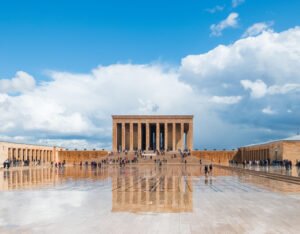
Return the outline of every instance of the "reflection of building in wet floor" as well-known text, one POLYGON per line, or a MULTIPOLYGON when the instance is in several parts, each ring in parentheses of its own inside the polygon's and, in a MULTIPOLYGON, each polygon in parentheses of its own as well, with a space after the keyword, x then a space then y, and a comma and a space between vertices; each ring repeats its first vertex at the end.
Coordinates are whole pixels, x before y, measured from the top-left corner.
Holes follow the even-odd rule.
POLYGON ((182 176, 163 176, 145 177, 130 176, 122 177, 113 177, 112 204, 112 211, 115 212, 185 212, 191 212, 193 207, 191 178, 182 176))
POLYGON ((300 186, 296 184, 283 182, 283 181, 274 180, 261 177, 252 175, 244 175, 238 177, 240 183, 243 184, 250 185, 263 189, 274 192, 291 193, 299 193, 300 191, 300 186))
POLYGON ((266 191, 290 193, 300 192, 300 186, 293 184, 269 179, 228 170, 221 169, 216 167, 210 175, 205 178, 203 167, 197 166, 166 166, 158 167, 154 165, 143 165, 121 168, 118 166, 107 166, 103 168, 77 167, 54 168, 38 167, 33 167, 18 169, 0 171, 0 191, 6 190, 23 189, 32 189, 55 186, 67 183, 73 183, 75 187, 100 181, 104 182, 106 188, 110 190, 112 185, 113 211, 150 212, 177 212, 192 211, 192 194, 193 188, 202 192, 257 192, 266 191))
POLYGON ((0 190, 22 189, 37 187, 42 186, 40 185, 50 184, 55 181, 55 174, 52 168, 26 168, 28 169, 16 170, 5 170, 3 171, 3 175, 0 190))
POLYGON ((102 180, 109 178, 109 174, 107 169, 100 169, 92 170, 89 168, 70 167, 62 168, 37 167, 35 168, 27 168, 15 170, 5 170, 0 173, 0 191, 6 190, 21 189, 29 189, 41 187, 46 186, 59 184, 68 179, 77 180, 83 179, 102 180))

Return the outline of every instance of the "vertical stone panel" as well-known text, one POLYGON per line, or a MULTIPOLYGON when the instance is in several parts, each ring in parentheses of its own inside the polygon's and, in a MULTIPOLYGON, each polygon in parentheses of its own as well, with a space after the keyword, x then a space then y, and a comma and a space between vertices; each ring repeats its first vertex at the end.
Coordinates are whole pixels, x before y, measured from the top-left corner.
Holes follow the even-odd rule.
POLYGON ((122 125, 122 151, 125 150, 125 122, 123 122, 122 125))
POLYGON ((180 146, 181 150, 184 150, 184 123, 181 123, 180 128, 180 132, 181 130, 180 135, 180 146))
POLYGON ((133 124, 134 123, 130 122, 130 127, 129 128, 130 134, 129 132, 130 136, 130 143, 129 150, 132 151, 133 149, 133 124))
POLYGON ((146 122, 146 150, 149 150, 149 139, 150 141, 149 136, 149 124, 150 123, 146 122))
POLYGON ((113 122, 112 132, 112 136, 113 150, 113 151, 117 151, 118 146, 117 145, 117 124, 114 120, 113 122))
POLYGON ((156 124, 156 149, 159 150, 160 150, 160 125, 158 121, 156 124))
POLYGON ((140 121, 139 123, 138 121, 138 150, 141 150, 142 146, 142 136, 141 131, 142 133, 141 125, 140 121))
POLYGON ((165 135, 164 133, 164 150, 166 151, 168 148, 168 123, 165 123, 164 126, 165 126, 164 131, 165 135))
POLYGON ((193 123, 189 123, 189 131, 188 136, 189 134, 188 139, 189 139, 188 142, 188 146, 189 150, 192 150, 193 148, 193 123))
POLYGON ((175 151, 176 149, 176 123, 173 122, 172 129, 172 150, 175 151))

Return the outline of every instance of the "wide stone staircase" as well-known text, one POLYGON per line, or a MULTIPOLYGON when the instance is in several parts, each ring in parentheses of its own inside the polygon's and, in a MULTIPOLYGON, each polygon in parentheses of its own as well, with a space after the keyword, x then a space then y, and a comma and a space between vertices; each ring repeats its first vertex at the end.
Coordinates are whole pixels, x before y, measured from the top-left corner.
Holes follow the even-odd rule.
MULTIPOLYGON (((187 164, 200 165, 200 159, 196 157, 191 155, 183 157, 182 157, 180 152, 176 151, 171 151, 163 153, 158 154, 153 151, 145 151, 143 154, 138 156, 138 164, 154 164, 156 159, 156 162, 162 161, 163 164, 167 163, 168 164, 185 164, 185 160, 187 164)), ((126 155, 123 151, 122 153, 114 153, 113 155, 109 156, 108 155, 108 159, 115 159, 115 160, 120 158, 124 159, 125 158, 131 160, 133 160, 136 156, 134 152, 127 152, 126 155)), ((206 160, 202 160, 202 164, 206 164, 210 163, 210 162, 206 160)))

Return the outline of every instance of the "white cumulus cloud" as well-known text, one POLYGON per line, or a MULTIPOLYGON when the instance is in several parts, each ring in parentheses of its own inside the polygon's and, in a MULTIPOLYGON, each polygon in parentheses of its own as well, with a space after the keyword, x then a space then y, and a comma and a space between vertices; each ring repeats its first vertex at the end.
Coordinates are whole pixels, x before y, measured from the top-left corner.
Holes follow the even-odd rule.
POLYGON ((242 100, 242 96, 213 96, 210 100, 215 103, 222 104, 235 104, 241 101, 242 100))
POLYGON ((33 77, 27 73, 23 71, 17 71, 15 77, 14 77, 10 79, 0 79, 0 93, 16 93, 30 91, 34 89, 35 85, 35 81, 33 77))
POLYGON ((235 8, 245 2, 245 0, 232 0, 232 7, 235 8))
POLYGON ((238 13, 232 12, 234 13, 230 13, 227 18, 223 20, 217 24, 212 24, 210 27, 211 32, 211 36, 221 36, 224 29, 229 28, 234 28, 238 26, 238 17, 239 17, 238 13))
POLYGON ((224 10, 224 6, 216 5, 218 6, 216 6, 212 8, 206 9, 206 11, 212 14, 218 12, 223 11, 224 10))
POLYGON ((256 98, 261 98, 267 95, 285 94, 295 92, 299 92, 300 90, 300 86, 299 82, 298 84, 289 83, 282 85, 273 85, 268 87, 262 80, 257 80, 253 82, 250 80, 241 80, 241 84, 245 90, 251 90, 251 97, 256 98))
POLYGON ((267 91, 267 85, 261 80, 257 80, 253 82, 250 80, 241 80, 241 84, 244 88, 246 90, 251 90, 251 96, 254 98, 260 98, 266 95, 267 91))
POLYGON ((194 114, 195 133, 195 148, 202 147, 233 147, 250 143, 249 139, 267 140, 269 138, 284 137, 291 133, 299 123, 300 113, 300 42, 300 28, 296 27, 282 32, 267 30, 256 36, 239 39, 230 45, 220 45, 205 53, 193 55, 188 55, 182 59, 179 67, 165 67, 159 64, 114 64, 106 66, 99 66, 88 72, 81 74, 69 72, 52 71, 48 73, 50 80, 35 84, 34 77, 26 73, 31 81, 31 85, 20 85, 12 85, 14 78, 23 76, 19 74, 7 81, 11 85, 2 86, 0 93, 0 139, 22 140, 33 143, 56 144, 77 148, 111 148, 111 114, 194 114), (232 137, 224 139, 223 135, 228 134, 229 130, 232 137))
MULTIPOLYGON (((78 138, 85 138, 89 140, 101 142, 107 142, 106 147, 110 147, 111 139, 111 114, 152 114, 156 113, 167 114, 175 113, 182 114, 189 114, 193 113, 194 102, 198 99, 191 86, 178 80, 178 73, 159 65, 149 65, 117 64, 108 66, 100 66, 85 74, 79 74, 55 71, 49 72, 50 80, 34 88, 31 92, 27 92, 17 96, 13 95, 1 94, 0 117, 0 133, 13 135, 24 134, 37 136, 34 140, 42 138, 47 143, 51 144, 58 139, 71 145, 81 145, 87 147, 84 141, 78 141, 78 138), (44 139, 46 135, 50 139, 44 139)), ((95 142, 90 142, 91 147, 95 147, 95 142)))
MULTIPOLYGON (((261 131, 260 140, 268 139, 267 136, 271 134, 281 137, 288 136, 288 132, 292 133, 299 120, 300 114, 300 103, 296 100, 300 100, 300 70, 298 69, 300 65, 300 27, 295 27, 279 33, 269 30, 264 31, 260 34, 252 37, 242 38, 229 45, 220 45, 205 53, 185 56, 182 60, 180 69, 180 78, 185 82, 189 83, 196 89, 204 95, 221 97, 240 96, 243 98, 234 105, 223 105, 217 104, 223 108, 220 108, 215 105, 211 106, 220 118, 236 125, 243 126, 244 130, 250 131, 250 128, 257 131, 261 131), (273 118, 276 113, 276 119, 273 118)), ((215 98, 215 101, 220 102, 221 98, 215 98)))
POLYGON ((269 115, 273 115, 277 113, 269 106, 268 106, 262 109, 262 113, 269 115))
POLYGON ((256 23, 251 26, 246 30, 242 36, 243 37, 249 37, 256 36, 260 34, 265 31, 270 30, 272 30, 271 27, 274 23, 272 22, 258 22, 260 23, 256 23))

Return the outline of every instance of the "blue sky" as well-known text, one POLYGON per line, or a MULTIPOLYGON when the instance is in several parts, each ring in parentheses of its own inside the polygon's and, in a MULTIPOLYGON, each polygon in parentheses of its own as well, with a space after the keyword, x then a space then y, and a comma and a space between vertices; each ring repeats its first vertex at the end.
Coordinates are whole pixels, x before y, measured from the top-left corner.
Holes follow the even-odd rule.
POLYGON ((65 70, 79 72, 87 71, 100 64, 106 65, 119 62, 147 63, 155 61, 161 61, 165 63, 178 64, 181 58, 189 54, 206 52, 218 45, 231 43, 238 39, 245 29, 257 21, 274 21, 274 28, 277 32, 299 24, 298 10, 300 9, 300 2, 295 0, 286 1, 282 0, 248 0, 233 9, 231 1, 211 0, 164 1, 159 0, 145 1, 93 1, 89 0, 83 1, 31 1, 2 1, 0 9, 0 27, 1 31, 0 44, 0 74, 2 78, 12 76, 18 68, 25 70, 39 77, 42 72, 46 69, 65 70), (210 25, 218 22, 225 18, 231 12, 238 12, 240 16, 239 27, 234 30, 229 29, 220 37, 210 37, 210 25), (223 11, 212 14, 206 10, 219 6, 225 7, 223 11))
POLYGON ((299 76, 296 69, 299 64, 297 44, 292 38, 298 38, 299 13, 300 2, 295 0, 284 1, 280 0, 240 0, 134 1, 12 1, 0 2, 0 98, 1 122, 0 136, 1 140, 25 141, 52 144, 65 141, 65 145, 80 145, 88 147, 110 147, 110 114, 121 113, 154 114, 155 106, 159 106, 157 113, 195 113, 195 145, 199 148, 227 148, 292 135, 299 127, 297 105, 299 76), (103 81, 87 86, 88 91, 97 84, 100 89, 77 108, 71 100, 78 99, 78 93, 87 94, 80 89, 91 79, 111 79, 107 86, 113 91, 116 78, 122 86, 108 95, 116 95, 121 97, 124 110, 117 107, 118 99, 112 104, 112 98, 97 96, 102 89, 103 81), (167 95, 144 93, 132 95, 136 89, 156 84, 147 78, 133 89, 128 88, 128 94, 125 90, 128 83, 133 85, 138 74, 145 77, 151 74, 162 79, 159 83, 169 79, 171 83, 156 92, 167 92, 167 95), (180 97, 181 105, 173 107, 173 111, 167 105, 175 105, 176 101, 167 103, 166 98, 177 100, 176 91, 167 88, 173 85, 185 91, 180 97), (275 72, 271 66, 276 63, 286 65, 284 69, 275 72), (38 108, 38 121, 32 114, 32 107, 43 106, 38 108), (16 113, 10 110, 20 104, 23 111, 16 113), (256 38, 255 50, 247 38, 256 38), (269 50, 262 54, 256 48, 266 49, 271 44, 269 50), (232 137, 226 140, 222 137, 231 131, 232 137), (68 87, 73 87, 74 92, 64 90, 68 87), (237 55, 243 58, 243 63, 236 59, 237 55), (234 64, 224 60, 224 56, 234 62, 234 64), (285 48, 281 55, 278 51, 281 47, 285 48), (95 107, 86 107, 91 101, 95 107), (93 103, 90 98, 97 99, 98 103, 93 103), (137 106, 131 106, 130 102, 135 102, 137 106), (49 91, 51 87, 58 92, 49 91), (248 60, 249 56, 257 61, 248 60), (286 87, 282 91, 277 87, 286 87), (278 61, 278 56, 285 61, 278 61), (283 38, 278 40, 276 34, 283 38), (224 45, 225 51, 219 48, 224 45), (291 29, 295 31, 283 33, 291 29), (279 79, 276 74, 283 75, 279 79), (110 110, 107 105, 113 106, 110 110))

